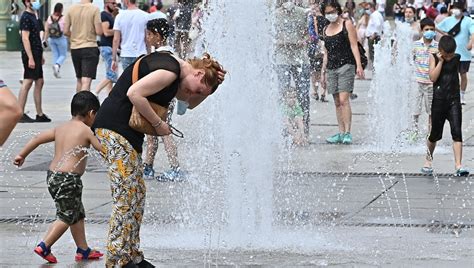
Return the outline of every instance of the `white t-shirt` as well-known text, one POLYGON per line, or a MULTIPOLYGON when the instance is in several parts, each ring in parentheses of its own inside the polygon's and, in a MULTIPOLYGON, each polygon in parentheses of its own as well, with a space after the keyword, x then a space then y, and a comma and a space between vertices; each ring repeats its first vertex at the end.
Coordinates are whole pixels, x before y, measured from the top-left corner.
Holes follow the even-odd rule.
POLYGON ((158 10, 158 11, 151 13, 148 15, 148 20, 159 19, 167 19, 167 15, 164 13, 158 10))
POLYGON ((149 14, 139 9, 134 9, 132 10, 122 10, 116 18, 115 20, 113 29, 121 32, 121 57, 137 57, 143 54, 147 53, 145 41, 145 37, 146 25, 148 21, 148 16, 149 14))
POLYGON ((383 29, 384 19, 380 12, 376 11, 375 11, 370 15, 366 31, 366 36, 369 37, 373 35, 374 33, 379 36, 381 36, 383 29))

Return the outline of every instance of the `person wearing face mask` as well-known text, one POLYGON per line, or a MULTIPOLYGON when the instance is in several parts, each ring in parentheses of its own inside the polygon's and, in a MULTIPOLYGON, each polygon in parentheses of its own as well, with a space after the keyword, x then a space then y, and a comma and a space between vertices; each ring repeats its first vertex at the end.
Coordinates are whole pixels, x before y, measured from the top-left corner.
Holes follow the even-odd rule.
POLYGON ((375 7, 375 3, 368 3, 365 12, 369 15, 369 19, 367 27, 365 33, 368 40, 369 54, 369 58, 372 63, 374 59, 374 45, 380 40, 383 30, 384 19, 382 15, 375 7))
POLYGON ((364 79, 364 73, 357 41, 357 36, 355 28, 352 23, 345 20, 341 17, 342 12, 340 4, 335 0, 331 0, 321 5, 321 10, 330 23, 325 29, 323 36, 325 49, 322 73, 322 82, 327 89, 329 94, 332 94, 334 100, 339 130, 338 133, 326 139, 327 142, 333 144, 352 144, 351 128, 352 118, 352 113, 349 99, 354 87, 355 74, 364 79))
POLYGON ((97 96, 105 88, 108 94, 112 88, 113 84, 117 82, 117 72, 112 69, 112 48, 114 32, 113 28, 115 19, 113 15, 116 5, 115 0, 104 0, 104 9, 101 13, 102 29, 103 33, 100 38, 99 44, 99 48, 101 56, 105 65, 105 78, 96 86, 95 93, 97 96))
POLYGON ((419 131, 418 124, 419 117, 423 106, 425 107, 425 111, 429 117, 428 126, 428 131, 430 131, 431 125, 431 105, 433 97, 433 84, 429 77, 429 56, 432 54, 438 53, 438 42, 434 40, 436 35, 434 22, 429 18, 425 18, 420 21, 421 30, 423 37, 414 42, 413 49, 415 76, 418 87, 418 90, 416 94, 414 114, 413 113, 414 126, 413 139, 417 136, 419 131))
POLYGON ((305 9, 297 6, 291 1, 283 1, 275 11, 275 37, 276 43, 275 60, 281 98, 283 99, 285 95, 285 91, 290 88, 291 80, 293 80, 296 86, 298 100, 303 109, 304 114, 303 118, 304 124, 304 132, 307 138, 309 136, 310 118, 310 98, 309 94, 310 88, 310 67, 308 53, 308 45, 310 40, 308 32, 308 21, 305 9))
POLYGON ((404 13, 405 17, 405 23, 409 24, 412 30, 412 37, 413 41, 419 40, 421 38, 420 29, 419 23, 417 22, 415 18, 416 10, 413 6, 409 6, 408 8, 407 6, 404 13))
POLYGON ((469 71, 471 60, 471 51, 474 40, 474 27, 473 20, 469 17, 463 15, 463 3, 456 2, 451 7, 452 16, 448 17, 437 25, 437 29, 441 34, 453 36, 456 42, 456 53, 461 55, 459 72, 461 80, 460 89, 461 104, 464 105, 466 104, 464 96, 467 86, 468 81, 467 74, 469 71))
POLYGON ((43 29, 43 24, 37 17, 37 12, 40 8, 41 4, 39 0, 23 0, 23 3, 26 8, 21 17, 20 22, 21 38, 22 44, 21 55, 24 69, 24 73, 22 87, 19 94, 19 103, 23 111, 24 111, 29 91, 34 81, 34 98, 36 109, 36 121, 24 113, 19 122, 23 123, 40 122, 51 122, 51 119, 44 114, 42 108, 42 91, 44 82, 42 65, 44 64, 43 49, 40 33, 43 29))

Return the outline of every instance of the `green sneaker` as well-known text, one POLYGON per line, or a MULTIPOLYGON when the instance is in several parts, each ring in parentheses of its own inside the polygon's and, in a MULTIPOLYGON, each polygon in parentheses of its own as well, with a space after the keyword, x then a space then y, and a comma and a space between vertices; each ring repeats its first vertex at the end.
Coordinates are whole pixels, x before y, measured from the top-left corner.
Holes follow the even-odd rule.
POLYGON ((345 144, 352 144, 352 137, 351 133, 347 132, 348 133, 343 134, 342 139, 342 143, 345 144))
POLYGON ((339 133, 337 134, 336 134, 326 139, 327 142, 331 144, 337 144, 342 142, 342 137, 343 135, 339 133))

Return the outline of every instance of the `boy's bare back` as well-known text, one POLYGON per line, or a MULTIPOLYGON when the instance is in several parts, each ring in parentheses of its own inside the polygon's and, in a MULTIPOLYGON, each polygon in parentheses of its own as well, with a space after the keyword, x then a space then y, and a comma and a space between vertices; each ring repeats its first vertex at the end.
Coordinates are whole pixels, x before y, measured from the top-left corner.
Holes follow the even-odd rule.
POLYGON ((79 174, 83 174, 87 163, 87 150, 90 146, 92 144, 94 148, 100 151, 100 144, 96 137, 93 134, 92 130, 84 123, 78 120, 71 120, 66 123, 59 126, 54 129, 55 145, 55 154, 50 166, 50 171, 71 172, 79 174))
POLYGON ((55 128, 43 132, 39 134, 27 143, 20 153, 15 157, 14 164, 20 166, 24 163, 26 157, 38 146, 42 144, 54 141, 55 143, 55 148, 54 157, 50 165, 49 169, 54 172, 69 172, 82 175, 84 173, 87 162, 87 149, 92 145, 96 150, 101 151, 102 149, 100 143, 93 133, 89 126, 80 120, 74 118, 69 121, 55 128))

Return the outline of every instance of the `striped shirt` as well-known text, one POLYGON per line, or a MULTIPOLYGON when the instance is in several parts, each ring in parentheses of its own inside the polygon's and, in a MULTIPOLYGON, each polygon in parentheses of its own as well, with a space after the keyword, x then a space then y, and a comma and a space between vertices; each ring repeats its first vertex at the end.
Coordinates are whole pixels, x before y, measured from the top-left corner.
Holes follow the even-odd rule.
POLYGON ((434 53, 438 53, 438 42, 434 40, 427 46, 425 44, 423 38, 422 38, 414 42, 413 50, 415 70, 415 75, 417 83, 426 84, 432 84, 432 83, 429 77, 429 55, 434 53))

